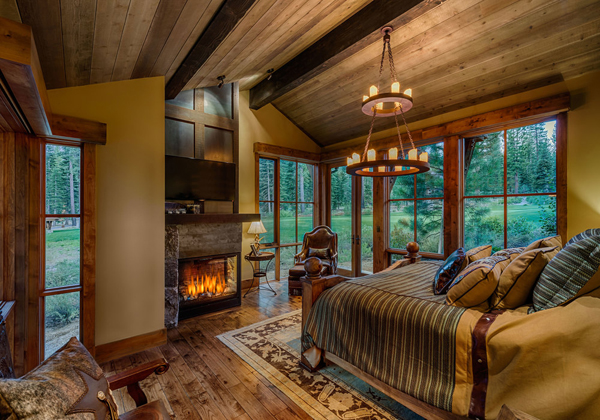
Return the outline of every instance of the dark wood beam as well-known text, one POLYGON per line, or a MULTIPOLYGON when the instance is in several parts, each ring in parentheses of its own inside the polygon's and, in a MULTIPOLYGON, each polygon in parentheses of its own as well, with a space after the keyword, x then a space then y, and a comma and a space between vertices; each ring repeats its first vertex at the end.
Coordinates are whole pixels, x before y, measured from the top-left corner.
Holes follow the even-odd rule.
POLYGON ((181 91, 221 43, 235 27, 255 2, 255 0, 225 0, 224 2, 184 60, 166 85, 165 94, 166 99, 174 99, 181 91))
POLYGON ((298 86, 337 64, 348 57, 382 39, 381 28, 390 25, 397 28, 406 24, 421 15, 444 2, 446 0, 407 0, 401 2, 397 0, 377 0, 369 4, 275 72, 269 80, 264 80, 250 90, 250 108, 256 110, 280 97, 298 86))

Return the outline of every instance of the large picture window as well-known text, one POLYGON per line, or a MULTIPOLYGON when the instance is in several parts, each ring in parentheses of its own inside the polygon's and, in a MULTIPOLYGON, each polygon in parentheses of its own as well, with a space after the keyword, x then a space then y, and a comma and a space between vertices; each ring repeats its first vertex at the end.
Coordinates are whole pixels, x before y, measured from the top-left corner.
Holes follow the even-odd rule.
POLYGON ((468 248, 491 243, 494 250, 509 247, 527 246, 532 240, 557 233, 556 190, 556 120, 500 131, 477 137, 464 139, 463 156, 464 174, 463 189, 464 245, 468 248))
POLYGON ((421 252, 440 255, 444 254, 443 241, 443 213, 444 179, 443 174, 444 144, 441 142, 421 147, 421 149, 429 154, 430 171, 417 175, 389 178, 389 199, 387 203, 390 230, 389 245, 392 250, 403 250, 408 242, 415 241, 419 243, 421 252))
POLYGON ((314 228, 315 204, 315 165, 307 163, 281 159, 259 158, 259 209, 263 223, 267 231, 263 243, 278 253, 276 272, 278 278, 287 277, 287 272, 294 264, 294 255, 298 252, 305 233, 310 231, 314 228))
POLYGON ((45 209, 43 219, 43 238, 45 242, 40 294, 42 301, 42 339, 45 359, 74 336, 80 338, 81 325, 80 318, 82 285, 81 276, 82 259, 81 246, 81 197, 82 147, 53 144, 46 144, 44 149, 45 161, 45 209))

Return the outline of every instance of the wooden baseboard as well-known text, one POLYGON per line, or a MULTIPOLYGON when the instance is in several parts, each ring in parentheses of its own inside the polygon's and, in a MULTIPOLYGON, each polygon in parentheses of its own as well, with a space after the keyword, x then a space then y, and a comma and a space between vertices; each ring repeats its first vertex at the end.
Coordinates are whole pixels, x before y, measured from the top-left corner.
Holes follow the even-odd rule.
POLYGON ((163 345, 167 343, 167 332, 165 327, 163 329, 156 331, 132 337, 117 341, 96 346, 95 358, 98 363, 103 363, 136 353, 150 348, 163 345))

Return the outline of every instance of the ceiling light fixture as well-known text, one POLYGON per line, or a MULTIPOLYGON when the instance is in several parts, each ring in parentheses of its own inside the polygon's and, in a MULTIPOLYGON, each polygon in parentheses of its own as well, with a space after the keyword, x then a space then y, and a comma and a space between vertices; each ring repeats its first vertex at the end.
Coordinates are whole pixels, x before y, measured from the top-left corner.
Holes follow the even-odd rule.
POLYGON ((224 81, 226 77, 225 75, 220 75, 222 76, 218 76, 217 78, 219 81, 218 88, 222 88, 224 84, 224 81))
POLYGON ((355 176, 363 176, 378 177, 410 175, 429 171, 430 167, 427 152, 419 153, 415 147, 404 114, 413 107, 412 89, 406 89, 404 93, 400 93, 400 84, 397 79, 390 42, 390 34, 394 28, 389 27, 382 28, 383 38, 383 48, 377 84, 370 87, 368 96, 363 96, 362 109, 363 113, 372 117, 364 151, 362 157, 357 152, 347 159, 346 173, 355 176), (387 117, 394 116, 400 148, 400 155, 397 147, 389 149, 387 159, 376 159, 376 149, 368 149, 376 117, 387 117), (380 93, 379 84, 383 71, 386 49, 388 53, 391 81, 391 91, 387 93, 380 93), (401 115, 411 144, 411 149, 405 154, 398 122, 398 113, 401 115))
POLYGON ((267 80, 271 80, 273 73, 275 70, 272 68, 267 70, 268 75, 267 80))

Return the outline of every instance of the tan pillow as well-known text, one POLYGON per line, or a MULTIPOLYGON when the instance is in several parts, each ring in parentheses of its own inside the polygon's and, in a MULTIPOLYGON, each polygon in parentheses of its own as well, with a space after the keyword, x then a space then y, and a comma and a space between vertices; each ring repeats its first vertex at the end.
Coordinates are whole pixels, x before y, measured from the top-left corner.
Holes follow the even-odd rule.
POLYGON ((494 256, 505 256, 509 258, 512 261, 525 251, 525 247, 514 247, 516 248, 511 248, 503 249, 492 254, 494 256))
POLYGON ((559 251, 559 247, 555 246, 529 250, 524 252, 511 262, 502 273, 500 277, 498 287, 492 296, 491 301, 491 306, 495 309, 514 309, 524 305, 528 302, 534 287, 541 273, 548 263, 559 251))
POLYGON ((558 247, 559 252, 562 248, 562 239, 560 235, 555 235, 557 236, 548 237, 541 239, 539 239, 533 242, 525 248, 524 252, 534 249, 559 246, 558 247))
POLYGON ((457 277, 451 286, 447 293, 446 302, 449 305, 486 310, 489 308, 488 299, 497 288, 499 279, 504 268, 510 263, 510 259, 504 256, 490 256, 480 259, 468 265, 457 277))
POLYGON ((480 259, 491 256, 492 249, 492 245, 486 245, 470 249, 466 254, 466 260, 465 267, 474 262, 480 259))

